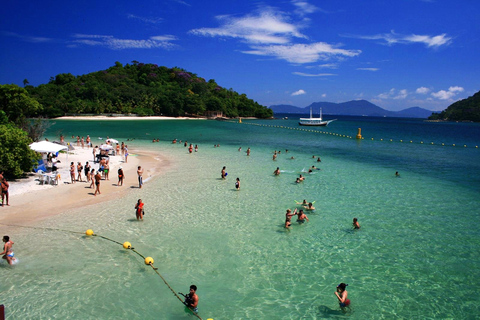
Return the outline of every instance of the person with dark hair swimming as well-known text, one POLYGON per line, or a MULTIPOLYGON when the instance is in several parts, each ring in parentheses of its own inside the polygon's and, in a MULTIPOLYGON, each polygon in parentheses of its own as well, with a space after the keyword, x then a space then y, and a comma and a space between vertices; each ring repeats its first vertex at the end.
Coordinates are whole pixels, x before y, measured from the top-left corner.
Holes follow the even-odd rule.
POLYGON ((349 306, 350 304, 350 300, 346 297, 348 297, 348 293, 346 289, 346 287, 349 284, 341 283, 337 286, 335 294, 337 297, 339 301, 339 304, 342 309, 349 306))

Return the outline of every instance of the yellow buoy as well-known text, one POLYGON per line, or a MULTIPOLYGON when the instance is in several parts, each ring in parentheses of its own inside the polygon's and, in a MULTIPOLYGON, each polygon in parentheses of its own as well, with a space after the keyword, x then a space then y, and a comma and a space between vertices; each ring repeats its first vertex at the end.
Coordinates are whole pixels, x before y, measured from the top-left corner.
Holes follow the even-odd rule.
POLYGON ((356 139, 362 139, 361 130, 361 128, 358 128, 358 132, 356 136, 356 139))
POLYGON ((151 257, 147 257, 146 259, 145 257, 145 264, 148 265, 153 265, 154 261, 155 260, 151 257))
POLYGON ((86 232, 87 237, 88 236, 92 236, 94 233, 92 229, 88 229, 86 232))
POLYGON ((125 249, 130 249, 131 247, 131 243, 129 242, 125 242, 124 241, 123 246, 125 249))

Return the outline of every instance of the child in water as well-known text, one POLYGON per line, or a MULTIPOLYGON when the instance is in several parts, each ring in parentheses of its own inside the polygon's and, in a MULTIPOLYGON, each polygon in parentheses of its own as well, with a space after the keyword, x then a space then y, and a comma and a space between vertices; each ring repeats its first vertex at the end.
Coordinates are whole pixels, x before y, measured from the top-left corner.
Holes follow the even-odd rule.
POLYGON ((346 297, 348 297, 348 292, 346 291, 346 287, 349 284, 341 283, 337 286, 335 294, 337 297, 339 301, 339 304, 342 309, 342 310, 350 305, 350 300, 346 297))

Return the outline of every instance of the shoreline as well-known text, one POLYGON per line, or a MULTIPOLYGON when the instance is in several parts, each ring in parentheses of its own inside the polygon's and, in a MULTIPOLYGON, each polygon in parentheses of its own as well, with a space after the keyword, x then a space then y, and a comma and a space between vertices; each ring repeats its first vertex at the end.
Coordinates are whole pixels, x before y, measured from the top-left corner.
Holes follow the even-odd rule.
POLYGON ((209 120, 206 118, 182 117, 178 117, 156 116, 106 116, 64 116, 50 119, 53 120, 209 120))
MULTIPOLYGON (((89 206, 118 199, 133 191, 138 189, 137 168, 140 164, 144 170, 143 176, 144 188, 164 172, 172 167, 172 160, 164 154, 146 150, 139 150, 133 147, 130 154, 128 163, 123 162, 123 157, 118 161, 112 161, 110 167, 110 180, 102 179, 100 183, 101 194, 94 196, 95 189, 89 188, 90 183, 82 182, 70 183, 70 175, 62 175, 59 185, 41 185, 33 175, 23 180, 10 182, 9 197, 9 206, 0 207, 0 224, 34 225, 38 222, 73 209, 85 208, 89 206), (117 170, 121 165, 125 174, 124 186, 117 186, 118 179, 117 170)), ((83 165, 87 161, 91 162, 91 147, 81 154, 82 161, 78 156, 69 155, 70 159, 63 165, 66 166, 72 161, 76 164, 79 160, 83 165)), ((97 163, 91 166, 96 169, 97 163)), ((64 162, 63 157, 59 159, 64 162)))

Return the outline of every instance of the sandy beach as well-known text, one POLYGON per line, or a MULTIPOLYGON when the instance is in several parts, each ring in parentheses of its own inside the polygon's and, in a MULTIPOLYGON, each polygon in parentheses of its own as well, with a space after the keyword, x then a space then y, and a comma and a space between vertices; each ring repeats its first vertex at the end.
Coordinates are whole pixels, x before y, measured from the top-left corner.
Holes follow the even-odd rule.
POLYGON ((101 121, 110 120, 207 120, 207 118, 180 117, 155 116, 147 116, 143 117, 135 116, 65 116, 59 117, 54 119, 63 120, 103 120, 101 121))
POLYGON ((137 150, 130 144, 128 162, 124 162, 124 157, 120 155, 110 157, 110 171, 109 180, 102 179, 100 185, 101 195, 94 196, 95 189, 90 187, 90 182, 86 182, 82 172, 82 182, 71 183, 69 170, 71 162, 84 164, 88 161, 94 170, 99 169, 99 163, 93 163, 92 148, 84 148, 78 147, 67 154, 62 152, 59 156, 58 172, 61 177, 57 185, 40 184, 39 175, 31 174, 26 178, 10 182, 9 195, 9 206, 3 206, 0 210, 0 223, 7 224, 33 224, 37 221, 44 219, 74 208, 85 207, 107 201, 113 201, 127 193, 138 189, 137 167, 141 165, 144 170, 143 176, 144 188, 148 188, 148 184, 151 179, 167 169, 171 162, 165 155, 137 150), (125 175, 123 186, 117 186, 118 179, 117 172, 121 165, 125 175))

